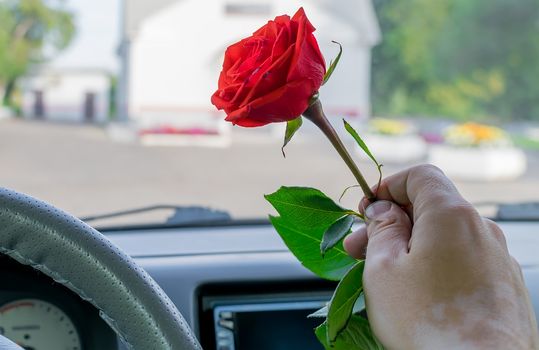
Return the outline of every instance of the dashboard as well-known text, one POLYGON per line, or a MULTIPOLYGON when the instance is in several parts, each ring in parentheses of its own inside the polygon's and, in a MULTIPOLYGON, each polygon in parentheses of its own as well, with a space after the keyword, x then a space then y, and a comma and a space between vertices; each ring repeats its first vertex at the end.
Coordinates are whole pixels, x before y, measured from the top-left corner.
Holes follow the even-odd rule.
MULTIPOLYGON (((279 349, 285 350, 302 348, 321 349, 312 334, 312 327, 321 321, 305 318, 308 314, 317 309, 330 298, 335 283, 321 280, 303 267, 290 253, 269 224, 252 225, 103 231, 106 236, 136 260, 161 286, 185 317, 202 343, 203 348, 220 350, 275 349, 274 339, 286 339, 286 345, 280 344, 279 349)), ((124 349, 112 331, 101 319, 97 310, 74 294, 30 268, 16 263, 6 257, 0 257, 0 275, 5 282, 0 288, 0 332, 30 350, 66 349, 77 350, 89 350, 124 349)), ((521 265, 536 313, 539 313, 539 222, 500 222, 501 227, 506 234, 509 250, 521 265)))

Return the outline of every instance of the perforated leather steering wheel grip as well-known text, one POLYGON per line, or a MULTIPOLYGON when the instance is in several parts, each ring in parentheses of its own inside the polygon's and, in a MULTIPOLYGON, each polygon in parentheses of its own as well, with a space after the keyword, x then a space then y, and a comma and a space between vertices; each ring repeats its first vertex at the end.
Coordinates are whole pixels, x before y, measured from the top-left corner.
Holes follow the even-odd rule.
POLYGON ((0 253, 8 255, 22 264, 31 266, 73 291, 100 310, 100 315, 113 329, 129 348, 139 350, 161 349, 188 350, 197 350, 201 348, 186 322, 170 299, 151 277, 128 256, 100 233, 76 218, 43 202, 30 197, 4 188, 0 188, 0 253))

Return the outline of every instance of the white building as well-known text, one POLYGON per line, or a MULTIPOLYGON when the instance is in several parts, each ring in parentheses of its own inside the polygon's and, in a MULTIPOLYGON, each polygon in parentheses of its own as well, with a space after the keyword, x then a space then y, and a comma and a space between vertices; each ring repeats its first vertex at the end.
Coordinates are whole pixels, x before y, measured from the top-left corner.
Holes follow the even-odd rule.
POLYGON ((330 41, 334 40, 343 44, 344 52, 339 67, 328 84, 321 89, 321 97, 328 115, 343 117, 363 117, 369 114, 370 106, 369 99, 371 48, 381 40, 379 28, 370 0, 204 0, 123 0, 123 22, 120 48, 119 109, 120 117, 134 121, 142 128, 166 124, 211 128, 223 116, 210 104, 210 97, 216 89, 224 52, 227 46, 245 37, 277 15, 284 14, 293 15, 300 6, 304 7, 308 16, 317 29, 315 35, 328 62, 336 56, 339 48, 330 41))
POLYGON ((23 95, 23 115, 27 118, 32 118, 56 121, 104 123, 108 120, 110 101, 111 78, 109 73, 103 70, 93 69, 65 69, 46 68, 27 76, 21 81, 21 88, 23 95))

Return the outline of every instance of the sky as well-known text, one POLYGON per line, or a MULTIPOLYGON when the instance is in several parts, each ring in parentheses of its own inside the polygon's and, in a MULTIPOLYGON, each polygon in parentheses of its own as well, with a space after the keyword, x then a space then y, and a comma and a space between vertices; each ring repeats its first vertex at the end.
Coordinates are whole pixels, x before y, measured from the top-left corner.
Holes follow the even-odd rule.
POLYGON ((74 12, 77 29, 77 34, 70 46, 70 47, 53 60, 52 66, 59 68, 95 68, 106 69, 112 72, 116 72, 118 65, 116 51, 119 43, 120 31, 120 8, 121 0, 66 0, 67 7, 74 12))

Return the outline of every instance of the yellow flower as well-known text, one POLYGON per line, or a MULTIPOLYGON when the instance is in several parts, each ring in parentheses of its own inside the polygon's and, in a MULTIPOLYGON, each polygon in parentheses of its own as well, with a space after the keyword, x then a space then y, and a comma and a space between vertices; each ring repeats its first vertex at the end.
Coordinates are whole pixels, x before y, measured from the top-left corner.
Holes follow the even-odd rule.
POLYGON ((467 123, 454 125, 446 129, 444 134, 446 142, 453 145, 462 146, 505 146, 510 144, 510 139, 506 132, 497 127, 477 123, 469 122, 467 123))
POLYGON ((390 135, 400 135, 408 133, 412 130, 409 124, 403 121, 389 119, 383 118, 374 118, 369 121, 369 128, 372 132, 381 134, 390 135))

